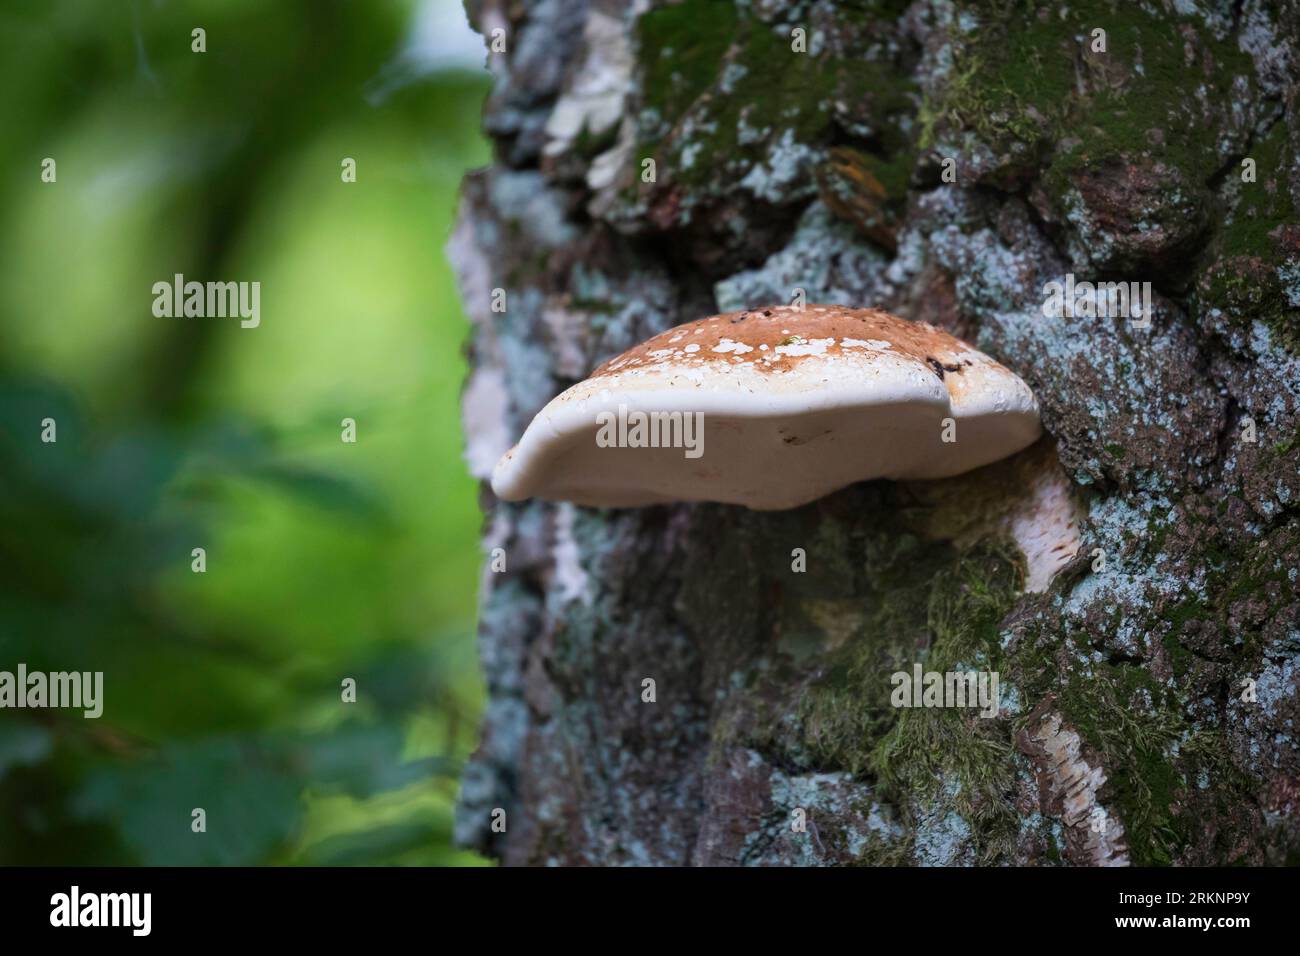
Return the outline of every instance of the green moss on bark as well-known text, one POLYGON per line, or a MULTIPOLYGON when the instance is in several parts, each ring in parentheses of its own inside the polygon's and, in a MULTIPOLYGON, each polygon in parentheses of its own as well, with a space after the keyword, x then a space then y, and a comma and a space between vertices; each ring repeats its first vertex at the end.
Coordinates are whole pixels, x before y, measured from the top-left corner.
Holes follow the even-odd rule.
POLYGON ((922 118, 922 147, 933 145, 938 127, 972 130, 998 152, 1020 144, 1033 150, 1051 144, 1061 145, 1044 173, 1047 184, 1058 194, 1067 187, 1070 172, 1101 165, 1119 156, 1144 152, 1186 173, 1193 182, 1206 183, 1222 163, 1217 142, 1224 132, 1188 108, 1187 30, 1193 32, 1203 53, 1198 69, 1203 69, 1207 97, 1212 102, 1232 102, 1234 79, 1254 75, 1250 59, 1230 40, 1218 40, 1196 19, 1155 16, 1138 3, 1086 0, 1055 9, 1018 0, 963 4, 978 19, 979 27, 966 33, 953 27, 953 64, 947 82, 925 101, 922 118), (1092 30, 1106 30, 1106 52, 1091 53, 1092 30))
POLYGON ((846 768, 881 783, 883 793, 909 816, 935 810, 954 811, 970 826, 972 842, 989 860, 1009 850, 1018 820, 1009 798, 1014 776, 1011 740, 1005 720, 980 718, 968 709, 893 708, 890 702, 892 686, 881 677, 897 671, 909 672, 916 661, 929 670, 998 670, 1001 653, 997 627, 1018 593, 1023 574, 1019 553, 997 541, 988 541, 964 553, 944 544, 921 543, 904 535, 892 560, 876 563, 869 621, 861 638, 839 650, 821 676, 805 692, 798 712, 807 747, 819 764, 846 768))
MULTIPOLYGON (((826 38, 805 22, 808 51, 794 52, 790 30, 766 24, 727 0, 687 0, 653 10, 638 20, 637 33, 643 109, 659 128, 643 129, 637 156, 658 156, 670 180, 689 189, 711 185, 721 172, 774 161, 773 144, 825 147, 834 139, 834 101, 872 101, 878 121, 871 134, 884 183, 904 186, 911 168, 910 143, 901 123, 914 112, 914 83, 887 63, 839 56, 815 47, 826 38)), ((846 7, 837 12, 836 30, 869 29, 879 11, 846 7)))

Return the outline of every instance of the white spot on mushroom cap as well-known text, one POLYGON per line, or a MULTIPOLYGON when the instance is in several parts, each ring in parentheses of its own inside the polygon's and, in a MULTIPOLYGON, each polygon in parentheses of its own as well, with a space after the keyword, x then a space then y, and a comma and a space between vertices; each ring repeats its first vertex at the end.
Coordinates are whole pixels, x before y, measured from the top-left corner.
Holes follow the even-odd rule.
POLYGON ((754 350, 753 347, 744 343, 736 342, 729 338, 723 338, 718 345, 714 346, 710 351, 717 353, 732 353, 743 354, 754 350))

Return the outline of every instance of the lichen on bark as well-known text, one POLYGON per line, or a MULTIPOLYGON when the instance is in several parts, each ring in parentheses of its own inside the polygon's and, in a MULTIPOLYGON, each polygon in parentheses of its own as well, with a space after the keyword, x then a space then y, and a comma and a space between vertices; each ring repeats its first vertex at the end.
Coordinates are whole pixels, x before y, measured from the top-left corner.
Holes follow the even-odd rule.
POLYGON ((546 400, 609 357, 679 322, 791 297, 884 308, 961 334, 1021 375, 1037 392, 1048 437, 1017 460, 929 487, 866 482, 789 513, 695 504, 612 512, 485 499, 485 549, 503 548, 506 571, 485 570, 479 640, 489 694, 481 747, 464 775, 457 837, 507 863, 762 864, 1293 864, 1300 856, 1300 581, 1300 106, 1300 13, 1294 4, 1085 0, 1058 9, 1016 0, 877 2, 469 0, 474 26, 507 31, 485 120, 498 159, 467 179, 450 251, 475 328, 464 406, 470 468, 481 478, 546 400), (999 672, 1001 712, 891 707, 889 675, 912 666, 999 672), (1046 318, 1043 287, 1067 276, 1152 283, 1155 309, 1145 330, 1121 318, 1046 318), (1043 570, 1021 526, 1049 464, 1077 556, 1043 570))

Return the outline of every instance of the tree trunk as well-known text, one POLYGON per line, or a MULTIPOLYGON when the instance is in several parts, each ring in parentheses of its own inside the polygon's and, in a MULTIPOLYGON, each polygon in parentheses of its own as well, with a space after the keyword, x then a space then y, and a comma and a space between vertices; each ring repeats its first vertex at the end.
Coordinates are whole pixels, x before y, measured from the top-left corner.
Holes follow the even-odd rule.
POLYGON ((500 504, 485 487, 487 552, 479 640, 490 695, 480 748, 464 774, 457 839, 509 864, 1206 864, 1294 862, 1300 845, 1300 602, 1296 589, 1300 551, 1300 111, 1300 14, 1294 4, 1085 0, 1060 7, 1008 0, 877 2, 470 0, 470 18, 490 46, 496 85, 485 110, 496 163, 468 177, 450 251, 475 328, 464 408, 468 464, 481 479, 548 400, 604 360, 670 326, 730 309, 806 300, 881 308, 946 328, 995 357, 1030 383, 1042 407, 1045 439, 1014 459, 941 483, 863 482, 797 510, 763 513, 709 503, 604 511, 544 503, 500 504), (1001 708, 896 706, 894 675, 923 672, 997 674, 1001 708), (1053 285, 1134 281, 1133 297, 1052 312, 1053 285))

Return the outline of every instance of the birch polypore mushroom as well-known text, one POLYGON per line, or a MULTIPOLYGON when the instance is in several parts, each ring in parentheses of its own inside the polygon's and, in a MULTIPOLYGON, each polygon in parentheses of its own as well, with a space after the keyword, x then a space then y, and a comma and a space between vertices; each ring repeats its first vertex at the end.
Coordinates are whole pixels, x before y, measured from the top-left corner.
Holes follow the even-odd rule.
POLYGON ((1030 388, 1011 371, 942 330, 876 310, 809 305, 801 309, 783 306, 728 313, 675 327, 606 362, 545 406, 493 470, 492 489, 504 501, 538 497, 592 506, 631 507, 674 501, 717 501, 766 510, 796 507, 862 479, 942 479, 995 461, 1030 445, 1040 434, 1038 408, 1030 388))

